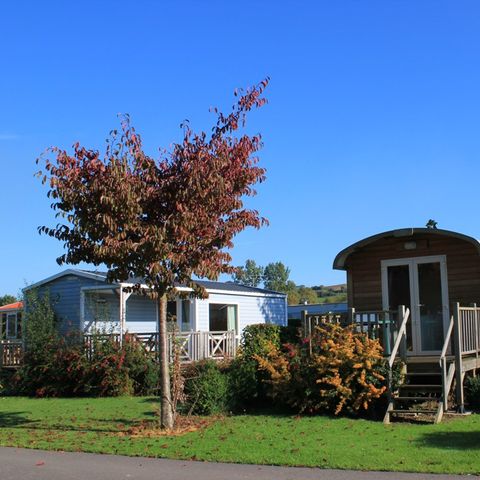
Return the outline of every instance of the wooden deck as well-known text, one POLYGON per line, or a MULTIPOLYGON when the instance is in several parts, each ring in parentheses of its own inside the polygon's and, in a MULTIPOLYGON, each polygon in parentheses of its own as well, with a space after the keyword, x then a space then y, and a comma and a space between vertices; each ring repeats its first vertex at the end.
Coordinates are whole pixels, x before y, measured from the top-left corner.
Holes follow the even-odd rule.
MULTIPOLYGON (((168 341, 171 361, 176 351, 182 363, 187 363, 206 359, 221 360, 234 357, 236 353, 237 339, 234 331, 219 331, 195 332, 189 332, 169 333, 168 341)), ((87 355, 91 358, 99 342, 112 341, 118 344, 133 338, 141 344, 154 360, 158 362, 159 342, 159 335, 155 332, 145 332, 141 333, 111 334, 84 334, 83 339, 87 355)), ((23 359, 24 345, 22 340, 5 340, 0 342, 0 368, 17 368, 21 366, 23 359)))
POLYGON ((397 414, 432 413, 431 409, 423 410, 417 406, 427 399, 434 404, 434 422, 440 422, 445 412, 453 409, 461 413, 465 412, 463 383, 466 373, 480 368, 480 308, 475 305, 468 307, 463 307, 456 303, 444 339, 443 348, 438 355, 413 355, 408 353, 408 340, 407 335, 410 312, 403 305, 396 311, 356 311, 353 307, 345 314, 333 314, 313 315, 304 310, 303 321, 305 332, 308 336, 315 326, 322 323, 338 323, 342 325, 353 325, 357 330, 365 333, 371 338, 378 339, 382 346, 392 374, 394 366, 401 362, 402 366, 402 382, 398 390, 394 392, 389 388, 391 397, 384 421, 388 424, 392 415, 397 414), (449 401, 454 387, 454 402, 449 401))

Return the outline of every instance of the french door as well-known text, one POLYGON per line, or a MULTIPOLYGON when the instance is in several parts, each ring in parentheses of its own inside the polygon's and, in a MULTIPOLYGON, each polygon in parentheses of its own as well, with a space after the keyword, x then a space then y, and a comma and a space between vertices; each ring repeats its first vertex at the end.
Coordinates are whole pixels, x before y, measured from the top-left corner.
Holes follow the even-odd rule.
POLYGON ((385 260, 381 261, 382 279, 382 289, 383 309, 388 310, 396 310, 400 304, 410 308, 411 316, 407 331, 407 348, 409 353, 413 355, 426 355, 439 353, 443 347, 444 337, 449 318, 446 258, 443 254, 442 256, 434 256, 385 260))

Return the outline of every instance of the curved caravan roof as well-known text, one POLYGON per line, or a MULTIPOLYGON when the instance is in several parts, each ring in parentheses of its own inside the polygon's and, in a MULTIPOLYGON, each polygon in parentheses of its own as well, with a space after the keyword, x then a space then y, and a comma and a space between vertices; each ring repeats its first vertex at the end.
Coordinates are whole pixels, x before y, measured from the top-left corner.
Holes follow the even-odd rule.
POLYGON ((475 238, 459 233, 451 231, 431 228, 404 228, 384 232, 368 237, 353 244, 338 253, 333 263, 333 268, 339 270, 346 270, 345 266, 348 258, 351 254, 372 243, 381 239, 391 237, 400 238, 404 237, 408 238, 419 234, 424 235, 441 236, 463 240, 474 245, 480 255, 480 242, 475 238))

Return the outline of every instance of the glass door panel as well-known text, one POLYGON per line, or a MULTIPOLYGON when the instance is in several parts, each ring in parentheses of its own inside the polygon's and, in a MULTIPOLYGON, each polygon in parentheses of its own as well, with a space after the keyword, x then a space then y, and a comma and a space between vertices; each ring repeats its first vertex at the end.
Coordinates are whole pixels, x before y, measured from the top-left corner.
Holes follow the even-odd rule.
MULTIPOLYGON (((388 289, 388 310, 396 311, 400 305, 404 305, 411 310, 411 292, 410 271, 410 267, 409 263, 404 265, 392 265, 387 267, 388 289)), ((413 351, 412 336, 412 322, 410 321, 407 325, 407 351, 413 351)), ((401 318, 397 320, 401 323, 401 318)))
POLYGON ((421 351, 437 351, 442 350, 444 334, 444 318, 442 292, 442 279, 440 262, 434 262, 430 263, 417 263, 418 293, 418 300, 421 346, 421 351))

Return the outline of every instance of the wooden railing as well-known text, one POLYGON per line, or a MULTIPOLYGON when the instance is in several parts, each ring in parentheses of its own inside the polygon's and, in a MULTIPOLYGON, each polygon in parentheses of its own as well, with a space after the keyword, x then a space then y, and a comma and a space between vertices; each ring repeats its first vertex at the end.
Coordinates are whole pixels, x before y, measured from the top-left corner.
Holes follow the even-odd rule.
POLYGON ((385 356, 389 356, 398 333, 398 319, 404 317, 399 317, 399 310, 393 311, 386 310, 370 311, 357 311, 352 307, 348 312, 336 313, 314 314, 309 314, 308 310, 302 311, 302 317, 304 333, 306 337, 310 336, 316 326, 328 323, 335 323, 342 326, 353 325, 357 331, 367 334, 369 338, 378 339, 383 347, 385 356))
POLYGON ((369 338, 378 339, 383 348, 385 357, 392 353, 392 348, 399 334, 399 322, 402 322, 404 311, 387 310, 371 311, 356 311, 352 309, 351 317, 353 318, 355 324, 360 331, 367 334, 369 338))
POLYGON ((330 312, 319 314, 312 313, 308 313, 308 310, 304 310, 301 312, 302 318, 302 324, 304 336, 306 337, 310 337, 315 327, 324 324, 338 324, 344 326, 351 323, 351 321, 347 312, 337 313, 330 312))
MULTIPOLYGON (((190 332, 168 333, 168 347, 171 361, 177 351, 181 362, 186 363, 206 359, 213 359, 217 360, 229 358, 234 358, 236 351, 236 336, 234 331, 195 331, 190 332)), ((124 335, 116 334, 85 334, 84 339, 87 355, 91 358, 99 342, 109 340, 119 344, 126 340, 128 337, 136 339, 155 360, 158 360, 159 346, 159 340, 158 333, 154 332, 146 332, 142 333, 128 333, 124 335)))
POLYGON ((459 329, 461 350, 462 354, 478 354, 480 342, 479 335, 480 330, 479 326, 480 316, 480 309, 475 306, 469 307, 461 307, 456 303, 455 310, 459 309, 457 313, 459 320, 459 329))
POLYGON ((398 318, 402 319, 397 331, 396 336, 388 361, 388 405, 383 422, 386 424, 390 423, 390 416, 394 406, 393 395, 393 369, 398 354, 400 353, 403 362, 406 362, 407 338, 407 326, 410 319, 410 310, 401 304, 398 309, 398 318))
POLYGON ((403 360, 406 361, 407 335, 407 325, 410 318, 410 310, 403 305, 399 306, 398 315, 398 319, 402 318, 400 325, 396 334, 395 342, 391 351, 388 362, 389 367, 391 372, 398 354, 400 352, 403 360))
POLYGON ((169 344, 170 354, 172 358, 177 348, 181 362, 187 362, 196 361, 209 358, 212 359, 222 359, 234 357, 236 352, 236 340, 234 331, 228 331, 210 332, 183 332, 169 336, 169 344))
POLYGON ((23 358, 24 349, 22 340, 4 340, 0 342, 0 367, 9 368, 14 368, 18 367, 22 364, 23 358))
POLYGON ((465 412, 464 403, 464 399, 463 380, 465 375, 464 364, 464 356, 476 357, 475 369, 478 362, 480 351, 480 308, 475 304, 469 307, 461 307, 459 303, 454 304, 453 319, 453 330, 454 334, 453 351, 455 358, 455 373, 456 395, 457 410, 461 413, 465 412))
POLYGON ((434 422, 436 423, 440 423, 444 414, 448 409, 448 398, 455 374, 455 362, 452 362, 448 368, 448 364, 447 355, 451 346, 452 334, 454 330, 454 316, 452 316, 446 333, 442 350, 440 355, 439 362, 441 370, 442 390, 442 397, 437 409, 434 422))

